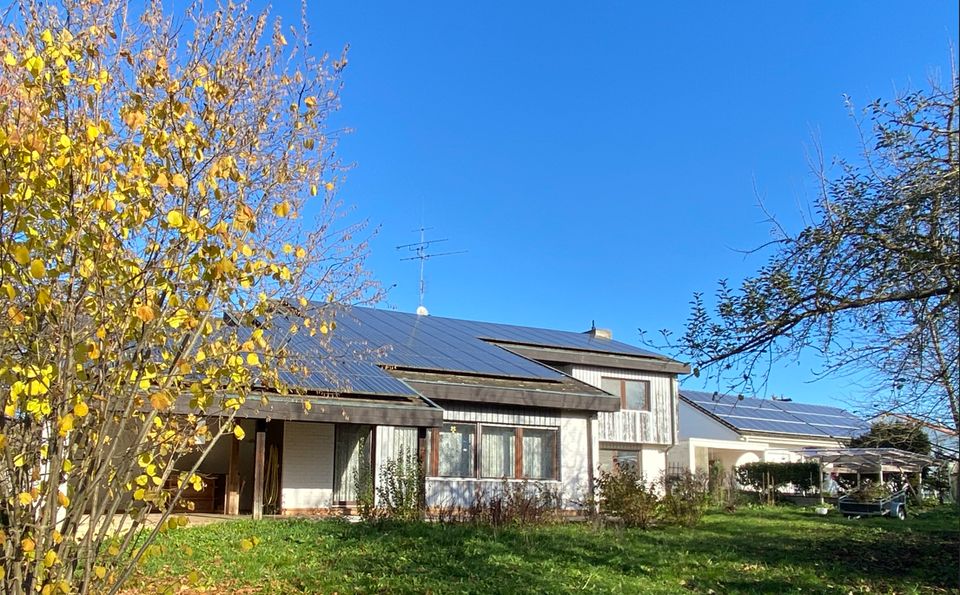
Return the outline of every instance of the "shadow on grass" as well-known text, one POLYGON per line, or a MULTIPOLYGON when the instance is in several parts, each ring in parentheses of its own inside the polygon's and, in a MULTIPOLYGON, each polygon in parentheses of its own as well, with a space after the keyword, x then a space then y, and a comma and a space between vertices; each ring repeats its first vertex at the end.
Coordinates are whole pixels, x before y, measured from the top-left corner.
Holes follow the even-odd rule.
POLYGON ((747 511, 731 515, 711 515, 696 529, 671 528, 646 532, 572 525, 494 530, 488 527, 430 524, 348 524, 343 522, 298 520, 255 523, 240 521, 175 532, 164 538, 165 556, 148 562, 144 572, 153 576, 182 576, 197 566, 212 580, 260 586, 264 592, 321 591, 402 592, 548 593, 569 591, 669 593, 674 592, 784 592, 788 591, 845 592, 863 587, 885 591, 941 591, 957 587, 957 554, 960 543, 957 515, 943 517, 944 524, 879 520, 853 521, 817 517, 799 512, 747 511), (250 552, 241 551, 236 543, 255 534, 261 542, 250 552))

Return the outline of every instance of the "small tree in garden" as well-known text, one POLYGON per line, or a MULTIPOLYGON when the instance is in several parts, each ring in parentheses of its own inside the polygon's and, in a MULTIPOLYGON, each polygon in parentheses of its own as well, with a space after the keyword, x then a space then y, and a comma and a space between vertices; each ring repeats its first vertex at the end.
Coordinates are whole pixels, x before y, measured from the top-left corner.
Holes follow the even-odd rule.
POLYGON ((306 295, 348 301, 364 293, 360 246, 351 243, 352 228, 335 230, 336 138, 324 127, 328 114, 338 106, 339 74, 346 61, 306 55, 307 43, 241 3, 206 11, 196 3, 178 15, 165 14, 159 1, 129 6, 121 0, 39 2, 21 0, 6 14, 0 34, 0 373, 0 550, 0 591, 7 593, 117 591, 153 538, 139 539, 147 510, 169 511, 183 490, 201 487, 195 468, 179 471, 176 463, 187 451, 206 453, 222 433, 244 434, 232 418, 253 389, 286 391, 278 371, 297 369, 269 333, 329 332, 334 324, 322 311, 279 329, 273 322, 277 310, 306 295))

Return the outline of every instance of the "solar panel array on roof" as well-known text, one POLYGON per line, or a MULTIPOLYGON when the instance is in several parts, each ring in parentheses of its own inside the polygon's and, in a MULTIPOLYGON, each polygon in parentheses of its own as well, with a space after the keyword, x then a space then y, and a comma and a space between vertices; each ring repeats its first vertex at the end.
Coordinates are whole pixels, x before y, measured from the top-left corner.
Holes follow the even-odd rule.
POLYGON ((861 419, 840 408, 784 401, 749 398, 740 399, 736 396, 681 389, 680 393, 683 398, 739 430, 815 436, 847 438, 860 435, 869 430, 869 426, 861 419))
POLYGON ((389 367, 558 382, 564 376, 560 372, 497 346, 494 342, 511 343, 598 352, 639 357, 663 357, 620 342, 595 338, 588 334, 461 320, 360 307, 327 306, 316 302, 313 307, 322 312, 324 320, 335 316, 336 330, 328 336, 311 336, 305 331, 293 334, 287 332, 290 323, 299 323, 293 312, 272 331, 267 330, 274 345, 286 344, 292 359, 307 369, 306 373, 284 373, 282 381, 307 390, 345 390, 367 394, 412 395, 416 392, 380 368, 389 367))

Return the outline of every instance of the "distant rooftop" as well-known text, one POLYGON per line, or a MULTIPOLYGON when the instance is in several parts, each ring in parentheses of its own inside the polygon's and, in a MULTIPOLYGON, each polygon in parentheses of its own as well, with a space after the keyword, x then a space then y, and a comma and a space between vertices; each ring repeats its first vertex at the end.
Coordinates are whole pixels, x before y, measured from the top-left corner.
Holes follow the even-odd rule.
POLYGON ((870 430, 867 422, 840 408, 779 400, 754 398, 689 390, 680 388, 680 398, 738 431, 818 437, 852 438, 870 430))

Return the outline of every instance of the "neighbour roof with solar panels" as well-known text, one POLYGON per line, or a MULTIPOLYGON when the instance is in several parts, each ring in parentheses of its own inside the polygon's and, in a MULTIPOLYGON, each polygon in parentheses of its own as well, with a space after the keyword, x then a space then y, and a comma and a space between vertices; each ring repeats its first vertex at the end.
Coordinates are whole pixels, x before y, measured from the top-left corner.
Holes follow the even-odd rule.
POLYGON ((763 399, 682 389, 680 393, 681 400, 740 434, 786 435, 818 438, 827 437, 844 440, 863 434, 869 430, 867 422, 841 408, 801 403, 783 398, 763 399))

